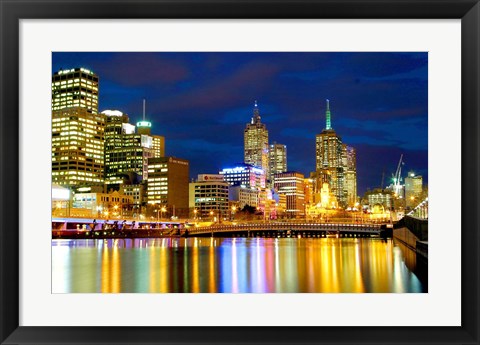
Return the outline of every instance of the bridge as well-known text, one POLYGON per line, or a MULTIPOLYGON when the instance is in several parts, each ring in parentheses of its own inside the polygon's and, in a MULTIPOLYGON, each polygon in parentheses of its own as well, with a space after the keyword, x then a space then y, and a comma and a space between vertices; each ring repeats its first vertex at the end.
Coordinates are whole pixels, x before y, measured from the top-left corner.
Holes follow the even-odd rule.
POLYGON ((331 235, 335 235, 339 237, 362 237, 379 236, 387 228, 379 224, 332 223, 294 223, 270 222, 268 223, 258 223, 231 225, 214 225, 207 227, 190 228, 188 231, 188 236, 204 236, 227 237, 295 237, 299 236, 304 237, 325 237, 331 235))
POLYGON ((177 236, 200 237, 325 237, 329 236, 344 237, 369 237, 374 236, 391 237, 391 229, 385 225, 369 223, 319 223, 297 222, 273 222, 234 224, 214 224, 210 226, 198 227, 194 224, 178 223, 173 224, 157 223, 146 223, 136 224, 129 222, 112 226, 102 226, 98 224, 92 229, 92 219, 55 219, 52 223, 52 238, 144 238, 149 237, 156 238, 177 236))

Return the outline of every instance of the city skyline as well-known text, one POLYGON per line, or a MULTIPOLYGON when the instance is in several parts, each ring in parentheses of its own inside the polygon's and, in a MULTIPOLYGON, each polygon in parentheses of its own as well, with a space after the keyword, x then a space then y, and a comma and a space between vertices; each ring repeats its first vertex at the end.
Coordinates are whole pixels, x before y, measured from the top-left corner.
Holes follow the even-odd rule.
POLYGON ((166 143, 166 155, 188 159, 191 163, 190 178, 202 173, 217 173, 221 169, 243 161, 243 130, 252 117, 254 101, 258 100, 260 114, 269 131, 269 141, 286 144, 288 149, 288 170, 301 172, 307 176, 315 169, 315 136, 325 128, 325 99, 330 99, 331 125, 346 143, 357 148, 358 190, 360 196, 368 188, 379 187, 385 172, 385 187, 396 168, 400 154, 404 153, 405 171, 413 170, 428 183, 427 158, 427 53, 155 53, 53 53, 53 70, 83 67, 90 69, 99 76, 99 111, 114 109, 127 113, 133 123, 142 119, 142 99, 147 98, 146 118, 152 122, 152 133, 164 136, 166 143))

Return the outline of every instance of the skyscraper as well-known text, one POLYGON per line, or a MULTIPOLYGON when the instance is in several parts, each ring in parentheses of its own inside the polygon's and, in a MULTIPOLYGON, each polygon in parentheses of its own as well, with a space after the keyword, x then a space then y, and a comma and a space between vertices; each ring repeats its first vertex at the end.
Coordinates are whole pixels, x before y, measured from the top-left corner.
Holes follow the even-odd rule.
POLYGON ((52 182, 64 186, 103 185, 105 117, 103 114, 98 114, 98 85, 99 81, 98 76, 91 71, 83 68, 77 68, 68 70, 62 70, 53 74, 52 79, 52 182))
POLYGON ((274 175, 278 173, 282 173, 287 171, 287 149, 286 145, 278 144, 275 142, 269 146, 269 180, 273 182, 274 175))
POLYGON ((78 107, 87 109, 88 113, 98 114, 99 77, 88 69, 82 68, 73 68, 75 69, 63 70, 54 73, 52 79, 52 111, 70 108, 78 107))
POLYGON ((152 146, 152 140, 148 136, 135 133, 135 126, 128 123, 128 116, 119 111, 107 110, 101 113, 106 116, 105 156, 105 182, 108 184, 122 184, 126 178, 134 180, 138 178, 139 182, 148 175, 148 158, 153 158, 154 154, 152 146))
POLYGON ((343 156, 344 176, 345 180, 344 185, 344 191, 346 199, 347 206, 354 206, 357 200, 357 182, 356 159, 356 151, 353 147, 343 144, 342 148, 343 150, 343 156))
POLYGON ((343 156, 343 147, 341 137, 335 132, 331 126, 331 115, 329 101, 327 98, 326 105, 326 126, 321 133, 316 136, 316 168, 317 176, 322 179, 321 184, 328 183, 332 192, 335 196, 341 205, 345 205, 346 201, 346 197, 344 191, 344 168, 342 156, 343 156))
POLYGON ((250 123, 247 124, 244 133, 244 162, 246 163, 262 169, 267 177, 268 175, 268 167, 269 163, 268 150, 268 131, 265 124, 261 123, 261 119, 257 103, 255 100, 253 115, 250 123))
POLYGON ((150 135, 151 122, 144 120, 137 123, 137 131, 135 126, 129 123, 129 116, 117 110, 107 110, 102 112, 106 117, 105 142, 105 179, 107 184, 120 184, 126 179, 135 184, 140 182, 148 177, 148 158, 159 158, 165 156, 164 143, 164 137, 155 135, 150 135), (148 128, 147 132, 144 128, 148 128), (138 126, 140 122, 140 129, 138 126))

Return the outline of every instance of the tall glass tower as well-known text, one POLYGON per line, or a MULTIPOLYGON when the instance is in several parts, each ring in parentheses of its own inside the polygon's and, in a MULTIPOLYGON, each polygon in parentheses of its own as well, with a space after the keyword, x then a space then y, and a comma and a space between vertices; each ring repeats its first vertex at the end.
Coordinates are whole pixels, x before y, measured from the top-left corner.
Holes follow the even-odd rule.
POLYGON ((53 74, 52 79, 52 183, 66 186, 103 185, 104 159, 105 116, 98 113, 99 78, 96 74, 84 68, 76 68, 67 70, 61 70, 53 74))
POLYGON ((274 143, 270 145, 269 150, 269 178, 271 182, 273 182, 275 174, 287 172, 287 146, 285 145, 274 142, 274 143))
POLYGON ((347 200, 344 189, 344 179, 343 150, 342 139, 337 134, 331 126, 331 116, 329 100, 326 100, 326 126, 320 134, 316 135, 316 167, 317 175, 321 180, 319 184, 328 183, 332 192, 340 205, 345 205, 347 200))

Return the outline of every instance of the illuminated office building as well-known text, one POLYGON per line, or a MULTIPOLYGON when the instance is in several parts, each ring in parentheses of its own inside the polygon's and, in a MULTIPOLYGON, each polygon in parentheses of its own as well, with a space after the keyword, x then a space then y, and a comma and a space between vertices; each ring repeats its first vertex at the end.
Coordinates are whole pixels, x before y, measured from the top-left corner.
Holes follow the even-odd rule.
POLYGON ((405 199, 406 207, 410 209, 416 207, 421 201, 423 189, 423 179, 421 175, 416 175, 412 172, 409 172, 408 177, 405 178, 405 199))
POLYGON ((265 174, 263 170, 248 164, 240 164, 236 166, 231 168, 225 168, 220 171, 219 172, 230 185, 242 185, 247 187, 251 187, 259 189, 265 188, 265 174))
POLYGON ((164 136, 156 135, 151 135, 152 139, 152 147, 155 159, 156 158, 165 157, 165 138, 164 136))
POLYGON ((73 68, 75 69, 63 70, 54 73, 52 79, 52 111, 70 108, 85 108, 89 113, 98 114, 99 77, 90 70, 83 68, 73 68))
MULTIPOLYGON (((121 184, 125 182, 136 184, 148 178, 148 158, 162 158, 165 152, 164 141, 164 137, 160 136, 147 134, 144 130, 129 123, 129 116, 117 110, 106 110, 102 112, 106 117, 105 142, 105 180, 107 184, 121 184)), ((151 133, 149 128, 148 133, 151 133)))
POLYGON ((222 218, 229 216, 229 184, 224 180, 222 175, 206 174, 199 174, 196 182, 191 182, 189 185, 189 206, 194 216, 203 219, 207 219, 213 217, 213 216, 222 218))
POLYGON ((315 184, 314 180, 310 178, 305 178, 304 181, 304 198, 305 202, 307 205, 311 205, 316 204, 316 198, 314 186, 315 184))
POLYGON ((352 147, 342 144, 343 155, 344 177, 344 193, 346 200, 346 204, 349 206, 354 206, 357 201, 357 182, 356 159, 356 150, 352 147))
POLYGON ((274 182, 275 180, 274 186, 278 193, 286 195, 286 208, 285 210, 287 217, 292 218, 305 216, 305 191, 304 182, 305 178, 304 175, 298 172, 283 172, 275 175, 274 182))
POLYGON ((244 185, 235 185, 229 187, 229 200, 236 202, 240 209, 243 209, 246 205, 256 207, 260 206, 259 202, 260 194, 259 189, 252 187, 248 187, 244 185))
POLYGON ((56 184, 69 187, 87 185, 94 185, 103 184, 105 124, 105 115, 97 113, 98 107, 98 77, 94 73, 83 68, 78 68, 69 70, 55 72, 52 77, 52 182, 56 184))
POLYGON ((273 183, 274 175, 278 173, 282 173, 287 171, 287 149, 286 145, 274 143, 269 146, 269 180, 273 183))
POLYGON ((253 115, 250 123, 247 124, 244 133, 244 163, 249 164, 262 169, 268 178, 268 167, 269 163, 268 148, 268 131, 265 124, 261 123, 261 119, 257 103, 255 100, 253 115))
POLYGON ((167 214, 187 218, 189 215, 189 160, 172 157, 162 157, 160 158, 150 158, 148 161, 147 197, 148 204, 167 208, 167 214))
POLYGON ((326 117, 326 126, 321 133, 316 136, 316 168, 317 176, 322 179, 318 184, 328 183, 332 192, 335 196, 341 205, 345 205, 347 201, 346 194, 344 190, 345 178, 344 171, 345 171, 343 159, 343 147, 341 138, 336 133, 331 126, 331 114, 329 104, 329 100, 327 100, 326 117))

